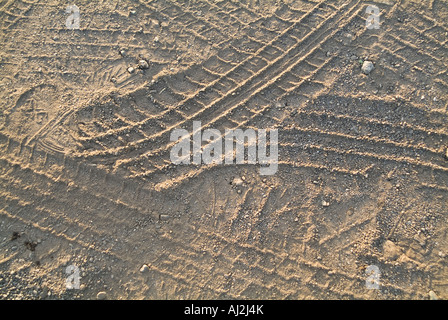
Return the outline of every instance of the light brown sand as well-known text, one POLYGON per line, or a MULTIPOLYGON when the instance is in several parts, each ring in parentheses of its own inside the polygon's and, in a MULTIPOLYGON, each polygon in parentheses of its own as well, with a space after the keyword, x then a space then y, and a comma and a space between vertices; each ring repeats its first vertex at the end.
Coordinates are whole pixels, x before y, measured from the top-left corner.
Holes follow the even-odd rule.
POLYGON ((431 290, 440 298, 448 298, 447 229, 448 171, 447 69, 448 5, 445 1, 373 1, 381 10, 381 29, 366 30, 366 2, 353 0, 309 1, 173 1, 74 1, 81 11, 81 30, 67 30, 66 1, 0 0, 0 297, 4 299, 94 299, 101 290, 112 299, 428 299, 431 290), (276 175, 263 177, 255 165, 215 166, 174 166, 170 161, 170 133, 175 127, 190 130, 196 119, 209 128, 278 128, 280 165, 276 175), (75 265, 81 270, 81 289, 66 290, 66 266, 75 265), (366 268, 372 264, 380 268, 380 291, 366 288, 366 268), (374 62, 375 70, 364 76, 359 68, 365 58, 374 62), (129 66, 137 68, 138 59, 147 59, 151 68, 128 73, 129 66), (234 177, 245 177, 241 185, 232 184, 234 177), (150 267, 145 273, 139 271, 144 263, 150 267))

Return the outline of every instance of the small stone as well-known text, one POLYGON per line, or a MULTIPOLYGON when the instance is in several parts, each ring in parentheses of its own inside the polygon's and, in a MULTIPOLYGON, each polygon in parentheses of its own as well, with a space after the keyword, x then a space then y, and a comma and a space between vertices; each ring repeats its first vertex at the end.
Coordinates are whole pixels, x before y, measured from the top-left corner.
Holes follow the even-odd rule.
POLYGON ((323 207, 327 207, 331 204, 330 203, 324 200, 322 201, 322 205, 323 207))
POLYGON ((239 194, 241 194, 241 190, 238 189, 237 192, 239 194))
POLYGON ((142 273, 145 273, 149 271, 149 269, 148 265, 144 264, 140 269, 141 274, 142 273))
POLYGON ((147 69, 149 68, 149 64, 146 60, 142 59, 141 59, 138 64, 138 67, 141 69, 147 69))
POLYGON ((154 39, 154 42, 159 42, 159 38, 157 35, 154 39))
POLYGON ((435 292, 431 290, 430 292, 429 290, 429 296, 430 300, 439 300, 439 298, 435 292))
POLYGON ((388 240, 384 243, 383 248, 383 253, 385 258, 391 260, 395 260, 400 256, 401 252, 398 246, 395 245, 392 241, 388 240))
POLYGON ((48 289, 46 288, 44 288, 42 292, 40 294, 40 298, 43 299, 47 297, 48 295, 48 289))
POLYGON ((128 72, 132 74, 133 72, 134 74, 135 68, 134 67, 130 67, 126 70, 128 70, 128 72))
POLYGON ((102 291, 98 293, 97 296, 97 300, 105 300, 106 298, 106 292, 102 291))
POLYGON ((159 214, 159 220, 164 221, 165 221, 169 220, 170 216, 168 215, 161 214, 160 216, 159 214))
POLYGON ((243 185, 243 179, 237 177, 233 179, 232 184, 232 185, 239 186, 243 185))
POLYGON ((374 67, 373 63, 370 61, 364 61, 361 69, 363 73, 367 75, 371 73, 372 70, 373 72, 374 67))
POLYGON ((119 52, 122 57, 126 56, 126 51, 122 49, 122 50, 119 51, 119 52))

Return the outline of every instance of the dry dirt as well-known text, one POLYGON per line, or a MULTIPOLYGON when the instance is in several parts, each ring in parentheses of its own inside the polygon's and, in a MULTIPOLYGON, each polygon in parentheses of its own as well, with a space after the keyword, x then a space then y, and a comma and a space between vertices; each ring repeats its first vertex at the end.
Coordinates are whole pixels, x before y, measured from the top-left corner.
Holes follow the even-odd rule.
POLYGON ((439 0, 363 1, 350 0, 218 1, 131 0, 101 1, 75 0, 81 14, 79 31, 66 28, 66 1, 28 0, 1 0, 0 5, 0 293, 2 299, 95 299, 101 290, 111 299, 429 299, 431 291, 441 299, 448 298, 448 249, 447 226, 448 181, 448 47, 448 2, 439 0), (208 128, 279 129, 279 169, 274 176, 260 176, 258 165, 173 165, 170 161, 170 132, 176 127, 190 130, 195 119, 208 128), (366 29, 367 5, 373 4, 381 8, 380 29, 366 29), (73 265, 80 269, 80 289, 66 289, 66 267, 73 265), (366 287, 367 267, 378 266, 380 289, 366 287), (376 67, 368 76, 361 72, 361 63, 369 59, 376 67), (136 68, 140 58, 149 61, 149 69, 136 68), (233 183, 235 177, 244 179, 237 184, 233 183), (149 270, 140 272, 145 263, 149 270))

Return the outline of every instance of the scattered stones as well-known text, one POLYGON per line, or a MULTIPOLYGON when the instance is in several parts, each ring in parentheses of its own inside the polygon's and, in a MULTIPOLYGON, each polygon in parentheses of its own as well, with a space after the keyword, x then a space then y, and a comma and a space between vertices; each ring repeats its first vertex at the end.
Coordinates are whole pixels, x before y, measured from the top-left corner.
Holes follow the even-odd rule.
POLYGON ((429 299, 432 300, 439 300, 439 298, 435 292, 431 290, 430 292, 429 290, 429 299))
POLYGON ((97 300, 105 300, 106 298, 106 292, 102 291, 98 293, 97 296, 97 300))
POLYGON ((383 254, 386 259, 391 260, 395 260, 400 256, 401 252, 401 251, 398 246, 395 245, 392 241, 388 240, 384 243, 383 248, 383 254))
POLYGON ((147 69, 149 68, 149 64, 146 60, 142 59, 140 61, 139 59, 138 66, 141 69, 147 69))
POLYGON ((367 61, 364 61, 361 69, 363 73, 367 75, 371 73, 372 72, 374 68, 374 64, 370 61, 366 60, 367 61))
POLYGON ((140 269, 141 274, 142 273, 145 273, 149 271, 149 269, 148 265, 144 264, 140 269))

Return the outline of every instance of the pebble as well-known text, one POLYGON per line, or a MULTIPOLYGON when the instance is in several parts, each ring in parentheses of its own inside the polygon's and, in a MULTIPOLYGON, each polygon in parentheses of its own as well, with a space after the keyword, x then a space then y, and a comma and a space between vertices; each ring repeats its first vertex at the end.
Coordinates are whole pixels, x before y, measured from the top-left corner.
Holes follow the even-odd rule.
POLYGON ((143 273, 148 272, 149 270, 149 269, 148 265, 144 264, 140 269, 140 272, 143 273))
POLYGON ((437 295, 434 291, 430 290, 432 291, 429 291, 429 296, 430 300, 439 300, 438 296, 437 295))
POLYGON ((159 42, 159 38, 157 35, 154 39, 154 42, 159 42))
POLYGON ((43 299, 47 297, 48 295, 48 291, 45 287, 42 292, 40 294, 40 298, 43 299))
POLYGON ((106 298, 106 292, 102 291, 98 293, 97 296, 97 300, 105 300, 106 298))
POLYGON ((133 72, 134 74, 135 68, 134 67, 130 67, 126 70, 128 70, 128 72, 132 74, 133 72))
POLYGON ((330 203, 324 200, 322 201, 322 205, 323 207, 327 207, 331 204, 330 203))
POLYGON ((146 60, 142 59, 141 59, 138 64, 139 68, 142 69, 147 69, 149 68, 149 64, 146 60))
POLYGON ((361 69, 363 73, 367 75, 371 73, 372 70, 373 72, 374 67, 373 63, 370 61, 365 60, 363 64, 361 69))
POLYGON ((169 215, 165 215, 161 214, 160 216, 159 214, 159 218, 161 221, 165 221, 169 220, 169 215))
POLYGON ((237 177, 233 179, 232 184, 232 185, 239 186, 243 185, 243 179, 237 177))

